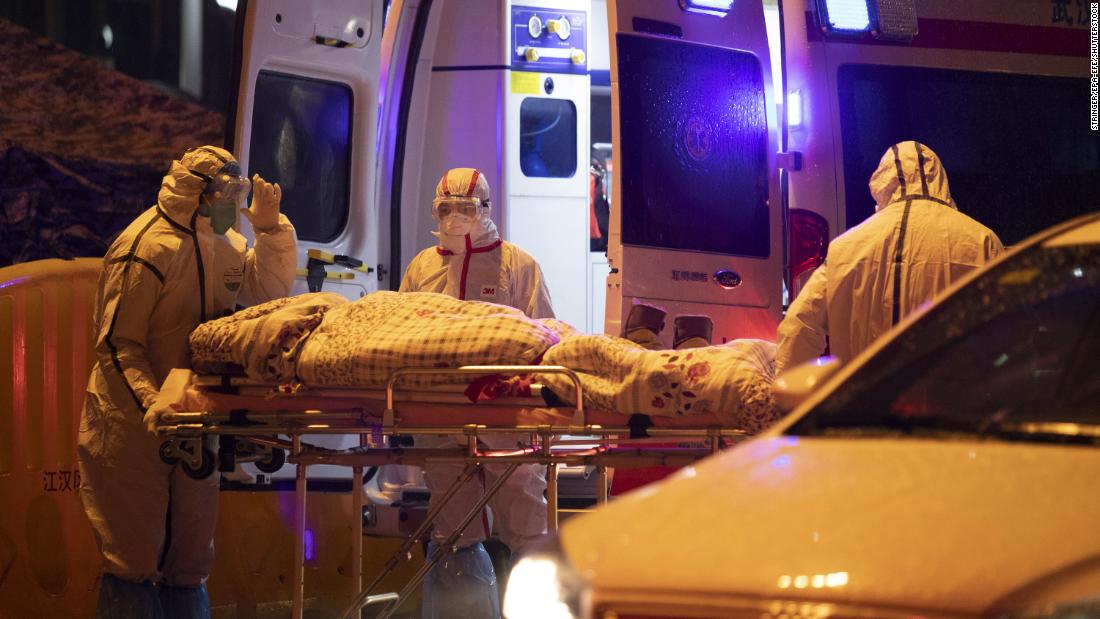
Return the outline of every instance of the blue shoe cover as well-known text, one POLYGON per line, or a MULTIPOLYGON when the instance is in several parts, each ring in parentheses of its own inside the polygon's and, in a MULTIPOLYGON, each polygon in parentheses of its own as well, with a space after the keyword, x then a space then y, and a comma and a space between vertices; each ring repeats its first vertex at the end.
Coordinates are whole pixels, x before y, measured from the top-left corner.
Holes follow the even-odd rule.
MULTIPOLYGON (((429 573, 424 582, 421 606, 421 619, 497 619, 501 617, 496 579, 490 557, 480 542, 445 556, 429 573)), ((434 553, 437 545, 431 542, 428 547, 429 557, 434 553)))
POLYGON ((165 619, 210 619, 211 614, 208 596, 205 584, 198 587, 173 587, 164 585, 160 586, 160 599, 165 619))
POLYGON ((96 619, 164 619, 158 588, 151 582, 147 581, 139 583, 125 580, 111 574, 103 574, 102 578, 96 615, 96 619))

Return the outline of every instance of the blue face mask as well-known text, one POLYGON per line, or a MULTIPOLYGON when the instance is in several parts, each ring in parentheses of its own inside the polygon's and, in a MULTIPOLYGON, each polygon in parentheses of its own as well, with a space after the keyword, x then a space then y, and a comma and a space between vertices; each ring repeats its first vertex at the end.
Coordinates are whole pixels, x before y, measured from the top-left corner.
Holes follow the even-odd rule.
POLYGON ((236 222, 238 205, 244 201, 251 188, 251 182, 241 175, 239 165, 235 162, 228 162, 211 177, 199 174, 196 170, 191 172, 203 177, 208 183, 200 199, 199 215, 209 217, 215 234, 224 235, 236 222))
POLYGON ((234 203, 222 203, 212 204, 208 203, 204 200, 200 205, 198 211, 200 216, 209 217, 214 232, 219 235, 223 235, 233 226, 236 221, 237 213, 237 205, 234 203))

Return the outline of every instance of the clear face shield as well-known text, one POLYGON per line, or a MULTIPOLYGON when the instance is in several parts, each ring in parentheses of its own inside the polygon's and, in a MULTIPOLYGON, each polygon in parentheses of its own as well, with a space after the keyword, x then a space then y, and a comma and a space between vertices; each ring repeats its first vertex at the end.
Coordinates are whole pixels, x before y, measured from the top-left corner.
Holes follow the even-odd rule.
POLYGON ((251 189, 251 181, 246 177, 242 176, 239 164, 231 162, 224 165, 212 178, 193 170, 191 172, 205 179, 208 183, 201 197, 199 214, 210 217, 213 230, 218 234, 224 234, 236 222, 237 210, 243 203, 251 189))
POLYGON ((450 235, 461 236, 469 233, 481 213, 488 210, 489 206, 488 201, 482 202, 478 197, 444 196, 433 199, 432 214, 434 219, 439 222, 441 232, 450 235))

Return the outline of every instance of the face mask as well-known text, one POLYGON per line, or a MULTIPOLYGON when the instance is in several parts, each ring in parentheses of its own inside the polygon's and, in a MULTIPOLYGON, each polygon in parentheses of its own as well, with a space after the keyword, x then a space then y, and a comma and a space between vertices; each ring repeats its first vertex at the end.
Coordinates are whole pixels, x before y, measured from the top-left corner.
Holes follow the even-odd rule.
POLYGON ((237 207, 235 203, 229 203, 209 204, 205 202, 199 206, 199 215, 209 217, 214 232, 219 235, 223 235, 233 226, 236 221, 237 213, 237 207))
POLYGON ((452 213, 440 220, 440 232, 447 235, 454 236, 462 236, 467 234, 471 231, 476 218, 456 213, 452 213))

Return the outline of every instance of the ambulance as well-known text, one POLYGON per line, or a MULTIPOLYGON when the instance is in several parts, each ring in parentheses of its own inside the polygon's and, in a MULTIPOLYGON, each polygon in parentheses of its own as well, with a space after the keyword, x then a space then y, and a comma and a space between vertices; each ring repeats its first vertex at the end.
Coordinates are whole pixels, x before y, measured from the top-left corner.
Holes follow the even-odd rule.
MULTIPOLYGON (((430 205, 436 183, 449 167, 476 167, 491 184, 492 215, 503 237, 529 251, 542 266, 558 317, 587 332, 618 334, 632 305, 647 302, 675 315, 707 315, 714 321, 714 343, 745 337, 772 339, 785 306, 824 256, 828 241, 874 212, 867 182, 882 153, 895 142, 917 139, 941 156, 959 209, 992 228, 1006 244, 1100 205, 1100 150, 1096 122, 1094 14, 1083 0, 256 0, 238 0, 234 86, 225 142, 246 168, 282 184, 284 210, 299 231, 299 291, 332 290, 351 298, 396 288, 411 257, 434 242, 430 205)), ((0 617, 91 617, 96 600, 98 556, 76 494, 75 436, 93 349, 89 323, 98 259, 17 264, 0 277, 0 369, 0 617)), ((218 617, 285 616, 291 594, 290 486, 274 483, 223 486, 216 565, 208 587, 218 617)), ((311 482, 306 584, 307 612, 332 616, 351 598, 351 487, 323 470, 311 482)), ((363 572, 372 575, 400 540, 369 538, 363 572)), ((415 569, 415 559, 380 586, 394 591, 415 569)))
POLYGON ((1096 134, 1090 131, 1087 5, 1045 0, 868 2, 863 0, 559 2, 548 5, 485 1, 349 2, 252 2, 240 9, 243 48, 230 143, 248 167, 282 180, 285 208, 298 227, 302 248, 355 257, 374 273, 334 268, 325 288, 359 294, 396 287, 411 257, 434 242, 429 206, 435 185, 447 167, 477 167, 491 180, 494 218, 503 237, 530 251, 543 267, 558 317, 586 331, 616 333, 632 303, 650 302, 674 314, 707 314, 716 322, 715 341, 750 336, 770 338, 799 277, 818 263, 827 240, 868 217, 874 208, 865 185, 880 156, 895 141, 918 140, 934 149, 945 163, 959 207, 995 230, 1007 244, 1096 205, 1096 134), (610 197, 610 217, 601 228, 596 205, 610 197))

